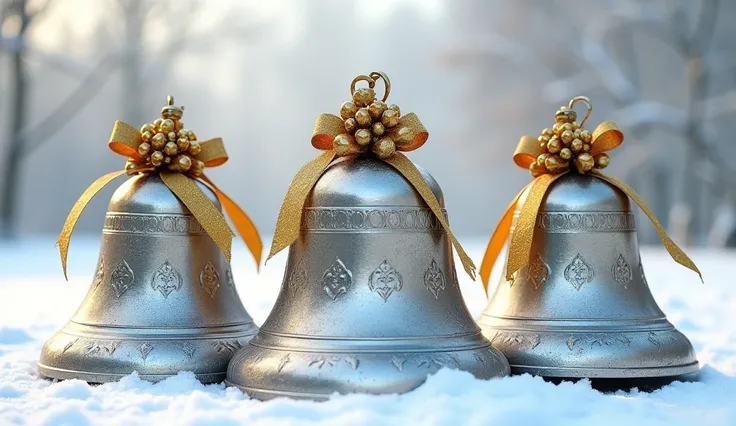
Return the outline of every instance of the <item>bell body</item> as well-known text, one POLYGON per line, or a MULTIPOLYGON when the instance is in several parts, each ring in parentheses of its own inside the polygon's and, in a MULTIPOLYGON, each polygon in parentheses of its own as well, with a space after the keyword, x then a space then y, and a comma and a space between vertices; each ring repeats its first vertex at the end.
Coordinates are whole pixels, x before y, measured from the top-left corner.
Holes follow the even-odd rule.
MULTIPOLYGON (((444 367, 464 370, 484 379, 509 374, 508 363, 483 336, 467 310, 458 287, 450 243, 439 222, 405 178, 385 162, 370 157, 342 158, 331 166, 318 181, 303 211, 302 237, 291 246, 281 292, 270 315, 252 341, 235 355, 229 367, 226 383, 237 387, 259 400, 282 396, 323 400, 334 393, 399 393, 411 390, 423 383, 428 375, 444 367)), ((442 204, 442 193, 435 181, 425 172, 424 177, 442 204)))
MULTIPOLYGON (((54 379, 79 379, 95 383, 113 381, 136 371, 142 379, 157 381, 184 371, 192 371, 204 383, 223 381, 229 359, 258 331, 244 308, 235 288, 229 263, 218 247, 188 210, 165 185, 158 175, 138 175, 123 183, 113 195, 105 220, 98 266, 87 296, 68 324, 45 344, 38 364, 39 374, 54 379)), ((219 207, 219 203, 212 191, 198 182, 203 192, 219 207)))
POLYGON ((553 183, 542 203, 535 227, 531 262, 515 274, 513 281, 502 280, 479 321, 484 333, 508 358, 513 373, 528 373, 547 377, 631 379, 688 375, 698 371, 698 363, 689 340, 669 322, 654 300, 647 283, 639 252, 633 214, 628 197, 621 191, 600 179, 570 172, 553 183))

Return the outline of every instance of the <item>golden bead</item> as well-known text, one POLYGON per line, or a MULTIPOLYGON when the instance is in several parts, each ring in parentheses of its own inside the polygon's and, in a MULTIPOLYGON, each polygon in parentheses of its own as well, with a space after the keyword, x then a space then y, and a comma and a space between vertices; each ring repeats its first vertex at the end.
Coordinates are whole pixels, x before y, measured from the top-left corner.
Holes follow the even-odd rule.
POLYGON ((139 155, 142 157, 147 157, 151 150, 151 145, 148 143, 144 142, 139 145, 137 150, 139 155))
POLYGON ((159 128, 161 132, 166 134, 174 130, 174 124, 173 120, 169 119, 166 119, 161 122, 159 128))
POLYGON ((369 105, 369 110, 372 117, 374 121, 380 119, 384 111, 388 110, 388 106, 382 101, 376 100, 369 105))
POLYGON ((544 128, 542 132, 542 135, 546 135, 546 136, 550 137, 555 134, 553 130, 549 128, 544 128))
POLYGON ((173 163, 177 165, 177 166, 180 171, 185 172, 186 172, 191 168, 192 164, 191 158, 187 155, 178 155, 173 163))
POLYGON ((566 147, 561 149, 559 155, 562 159, 567 160, 571 159, 572 157, 572 150, 566 147))
POLYGON ((191 159, 191 166, 189 170, 189 173, 196 177, 197 177, 201 176, 204 170, 205 166, 204 162, 195 159, 191 159))
POLYGON ((554 135, 558 135, 562 133, 561 123, 555 123, 552 128, 552 132, 554 135))
POLYGON ((538 137, 538 141, 541 143, 543 143, 546 145, 547 141, 548 143, 550 139, 550 137, 544 134, 543 134, 538 137))
POLYGON ((146 131, 141 134, 141 137, 142 141, 146 142, 150 142, 153 135, 154 134, 150 131, 146 131))
POLYGON ((340 111, 340 114, 344 121, 350 118, 355 116, 355 115, 358 110, 358 108, 356 104, 350 101, 347 101, 342 104, 340 111))
POLYGON ((399 114, 394 109, 389 108, 382 114, 381 121, 386 128, 391 128, 397 125, 399 120, 399 114))
POLYGON ((173 156, 177 155, 178 151, 178 148, 176 143, 172 142, 167 142, 164 148, 164 153, 169 156, 173 156))
POLYGON ((372 119, 369 110, 366 108, 360 108, 355 115, 355 119, 358 125, 363 128, 366 128, 370 126, 372 122, 372 119))
POLYGON ((392 104, 387 108, 396 112, 397 117, 400 117, 401 113, 399 106, 395 104, 392 104))
POLYGON ((580 139, 581 137, 581 130, 578 128, 573 131, 573 139, 580 139))
POLYGON ((582 151, 583 149, 583 142, 579 139, 575 139, 571 142, 570 146, 570 150, 571 149, 573 153, 578 153, 582 151))
POLYGON ((334 137, 333 144, 333 150, 338 156, 342 156, 348 154, 351 150, 351 136, 347 134, 340 134, 334 137))
MULTIPOLYGON (((565 130, 561 133, 560 138, 564 144, 568 144, 574 139, 573 136, 573 132, 570 130, 565 130)), ((567 123, 565 124, 570 124, 568 123, 567 123)))
POLYGON ((585 143, 583 146, 583 152, 589 152, 591 147, 590 144, 585 143))
POLYGON ((145 133, 146 132, 150 132, 152 135, 154 132, 154 130, 152 125, 147 123, 142 126, 140 130, 141 134, 145 133))
POLYGON ((188 152, 193 156, 194 156, 198 155, 201 151, 201 145, 195 140, 190 139, 190 142, 188 152))
POLYGON ((606 168, 609 165, 610 161, 610 157, 605 152, 594 157, 595 165, 596 168, 602 169, 606 168))
POLYGON ((151 143, 152 147, 156 150, 162 150, 166 143, 166 138, 163 133, 156 133, 151 139, 151 143))
POLYGON ((563 147, 563 146, 560 140, 558 139, 552 139, 554 140, 550 140, 547 144, 547 151, 552 154, 558 154, 563 147))
POLYGON ((569 162, 565 161, 560 156, 554 155, 549 157, 545 161, 545 166, 549 172, 554 173, 559 173, 568 169, 569 167, 569 162))
POLYGON ((177 136, 180 138, 188 138, 188 136, 189 130, 184 128, 181 129, 177 131, 177 136))
POLYGON ((353 102, 359 107, 365 107, 371 104, 375 98, 375 91, 370 88, 361 88, 356 90, 353 94, 353 102))
POLYGON ((561 126, 561 127, 563 130, 564 131, 568 130, 572 132, 574 129, 571 123, 563 123, 561 126))
POLYGON ((412 130, 408 127, 401 127, 396 134, 395 144, 399 145, 399 146, 411 144, 414 140, 414 134, 412 130))
POLYGON ((372 131, 373 135, 378 136, 382 136, 385 132, 385 126, 380 122, 374 122, 372 126, 372 131))
POLYGON ((396 151, 396 147, 394 141, 390 138, 385 137, 380 139, 375 143, 373 147, 373 151, 377 154, 379 158, 384 159, 391 157, 396 151))
POLYGON ((588 143, 590 143, 592 139, 591 133, 587 130, 583 129, 580 133, 580 138, 583 142, 588 143))
POLYGON ((154 121, 152 124, 153 127, 155 132, 158 132, 160 129, 161 124, 163 120, 164 119, 159 118, 155 120, 154 121))
POLYGON ((537 177, 547 172, 546 167, 536 162, 534 162, 530 164, 529 169, 530 172, 533 177, 537 177))
POLYGON ((177 134, 173 131, 172 131, 168 133, 167 137, 168 141, 175 142, 177 139, 177 134))
POLYGON ((150 160, 152 165, 157 167, 162 165, 164 160, 164 154, 160 151, 155 151, 151 154, 151 158, 150 160))
POLYGON ((357 121, 352 116, 344 121, 344 125, 347 132, 351 134, 355 132, 358 127, 357 121))
POLYGON ((593 158, 590 154, 586 153, 581 153, 583 154, 578 155, 575 161, 576 167, 579 173, 584 173, 592 169, 595 163, 593 158))
POLYGON ((573 130, 578 130, 580 128, 580 124, 576 121, 574 121, 570 124, 572 124, 573 130))
POLYGON ((129 161, 126 162, 125 168, 126 172, 130 172, 135 169, 137 168, 137 164, 134 162, 129 160, 129 161))
POLYGON ((193 131, 189 130, 188 133, 188 139, 191 141, 195 141, 197 140, 197 136, 196 135, 193 131))
POLYGON ((541 154, 537 157, 536 163, 540 165, 540 166, 544 166, 547 158, 548 158, 552 155, 546 152, 541 154))
POLYGON ((190 145, 190 141, 185 137, 180 137, 177 141, 177 146, 179 150, 179 152, 186 152, 188 149, 190 145))
POLYGON ((354 136, 356 141, 359 145, 364 146, 368 145, 371 141, 372 139, 372 135, 370 130, 366 129, 360 129, 356 131, 354 136))

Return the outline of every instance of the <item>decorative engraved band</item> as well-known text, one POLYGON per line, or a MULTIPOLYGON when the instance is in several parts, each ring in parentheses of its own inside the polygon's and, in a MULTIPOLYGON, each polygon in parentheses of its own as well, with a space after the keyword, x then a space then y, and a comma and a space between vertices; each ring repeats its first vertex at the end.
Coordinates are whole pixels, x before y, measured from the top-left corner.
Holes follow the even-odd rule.
POLYGON ((635 222, 633 213, 629 212, 602 212, 568 213, 544 212, 537 215, 536 228, 544 230, 548 232, 573 232, 577 231, 596 232, 612 232, 635 231, 635 222))
POLYGON ((137 234, 148 235, 201 235, 206 233, 198 221, 192 215, 152 214, 124 213, 107 213, 103 228, 103 233, 137 234))
MULTIPOLYGON (((355 207, 351 208, 305 208, 303 213, 302 230, 329 232, 339 232, 343 231, 362 232, 409 231, 442 231, 442 226, 430 209, 385 207, 381 208, 364 208, 355 207)), ((447 219, 447 212, 443 208, 443 213, 447 219)))

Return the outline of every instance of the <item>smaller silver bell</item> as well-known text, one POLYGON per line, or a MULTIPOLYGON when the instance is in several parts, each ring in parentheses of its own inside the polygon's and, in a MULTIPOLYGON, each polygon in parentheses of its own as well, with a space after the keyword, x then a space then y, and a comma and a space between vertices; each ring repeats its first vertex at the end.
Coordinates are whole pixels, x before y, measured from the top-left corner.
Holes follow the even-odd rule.
MULTIPOLYGON (((528 373, 547 377, 624 379, 653 378, 691 378, 698 370, 698 363, 690 341, 670 323, 656 303, 648 287, 640 257, 633 215, 628 197, 619 189, 598 178, 573 172, 563 176, 553 183, 541 205, 534 233, 531 262, 515 274, 513 281, 501 280, 479 323, 485 334, 509 360, 513 373, 528 373)), ((525 193, 517 206, 524 203, 525 193)))
MULTIPOLYGON (((95 383, 114 381, 135 371, 145 380, 158 381, 182 371, 193 371, 198 379, 205 383, 223 381, 230 358, 258 331, 244 308, 236 291, 229 263, 218 247, 188 210, 155 174, 133 176, 120 186, 113 195, 105 220, 101 249, 96 272, 85 300, 66 326, 47 341, 37 366, 41 376, 54 379, 79 379, 95 383)), ((202 183, 196 183, 218 209, 220 204, 213 192, 202 183)))

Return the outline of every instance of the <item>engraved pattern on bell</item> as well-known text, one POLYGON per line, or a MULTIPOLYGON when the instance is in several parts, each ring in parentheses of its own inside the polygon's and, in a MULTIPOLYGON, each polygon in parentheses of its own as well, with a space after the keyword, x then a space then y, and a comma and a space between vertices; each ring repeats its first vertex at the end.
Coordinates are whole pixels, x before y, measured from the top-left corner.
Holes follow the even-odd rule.
POLYGON ((112 272, 111 277, 111 284, 115 290, 118 298, 127 291, 134 281, 134 273, 126 261, 122 260, 112 272))
POLYGON ((294 266, 291 271, 288 277, 287 284, 292 291, 298 292, 304 288, 308 282, 308 278, 306 268, 303 259, 299 259, 294 266))
MULTIPOLYGON (((193 371, 197 379, 204 383, 221 382, 225 378, 228 363, 237 349, 258 331, 238 297, 230 291, 219 291, 211 295, 200 288, 200 273, 203 265, 209 260, 221 278, 226 276, 228 263, 218 246, 203 230, 198 221, 156 174, 140 174, 129 178, 115 192, 110 200, 103 230, 97 270, 90 277, 90 291, 68 323, 44 344, 38 363, 38 371, 41 376, 56 380, 77 379, 98 383, 115 381, 136 371, 141 379, 156 382, 184 371, 193 371), (214 340, 225 342, 218 346, 212 344, 214 340), (105 285, 97 284, 102 276, 105 285)), ((204 184, 194 181, 216 208, 221 208, 215 193, 204 184)))
POLYGON ((180 289, 182 285, 182 278, 178 271, 174 268, 167 259, 155 272, 151 280, 151 286, 154 290, 158 290, 166 299, 169 295, 172 292, 180 289))
POLYGON ((631 269, 622 254, 619 254, 614 265, 613 265, 611 269, 614 280, 620 284, 626 289, 628 285, 633 279, 633 274, 631 269))
POLYGON ((446 285, 445 275, 439 267, 434 259, 432 259, 429 267, 424 275, 424 281, 425 285, 430 292, 434 295, 435 299, 439 299, 439 293, 445 289, 446 285))
POLYGON ((403 281, 401 276, 387 260, 383 260, 379 266, 370 274, 368 285, 370 290, 375 292, 386 302, 394 291, 400 291, 402 287, 403 281))
POLYGON ((96 270, 95 276, 93 280, 93 287, 96 288, 104 281, 104 273, 105 275, 104 266, 104 256, 100 256, 100 258, 98 266, 96 270))
MULTIPOLYGON (((588 378, 600 380, 664 378, 669 379, 688 379, 699 370, 694 350, 687 338, 668 321, 651 294, 644 276, 630 200, 621 190, 594 176, 569 173, 558 178, 550 187, 542 202, 532 241, 532 253, 539 254, 549 268, 548 279, 538 289, 534 288, 533 275, 524 272, 533 270, 534 259, 516 275, 513 289, 508 286, 503 275, 488 305, 478 321, 485 336, 494 339, 492 344, 506 356, 514 373, 563 378, 588 378), (634 259, 638 261, 636 268, 628 262, 634 259)), ((517 204, 516 219, 526 198, 524 193, 517 204)))
POLYGON ((338 257, 329 268, 324 272, 322 280, 322 286, 324 290, 331 299, 335 301, 339 295, 347 292, 352 283, 352 272, 346 268, 342 261, 338 257))
POLYGON ((205 292, 213 299, 217 290, 220 286, 220 280, 219 275, 213 264, 209 260, 205 265, 200 275, 200 285, 205 292))
POLYGON ((538 289, 546 283, 551 273, 551 270, 549 266, 539 254, 537 253, 533 260, 527 265, 526 269, 529 280, 534 284, 534 288, 538 289))
POLYGON ((593 270, 585 261, 579 253, 578 253, 571 262, 565 269, 564 274, 565 279, 573 285, 578 290, 586 283, 590 283, 593 279, 595 275, 593 270))

